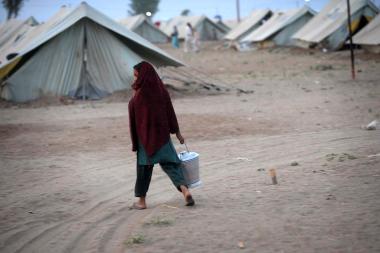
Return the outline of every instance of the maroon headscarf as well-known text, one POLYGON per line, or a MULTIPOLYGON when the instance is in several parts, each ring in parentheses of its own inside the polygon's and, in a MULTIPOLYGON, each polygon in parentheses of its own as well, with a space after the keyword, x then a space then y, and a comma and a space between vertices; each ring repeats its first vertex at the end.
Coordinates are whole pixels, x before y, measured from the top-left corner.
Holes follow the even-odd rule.
POLYGON ((179 128, 176 116, 169 94, 152 65, 144 61, 139 64, 138 72, 138 76, 132 87, 136 92, 134 96, 129 103, 129 109, 130 131, 132 142, 132 150, 137 151, 139 141, 144 148, 148 156, 152 156, 156 152, 165 144, 169 141, 170 133, 177 133, 179 128))

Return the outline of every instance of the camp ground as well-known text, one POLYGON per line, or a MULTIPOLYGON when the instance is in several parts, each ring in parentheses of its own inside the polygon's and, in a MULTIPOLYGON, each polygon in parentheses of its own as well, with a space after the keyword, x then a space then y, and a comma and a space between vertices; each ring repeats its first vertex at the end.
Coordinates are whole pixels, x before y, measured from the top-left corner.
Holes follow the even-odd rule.
POLYGON ((293 41, 291 37, 296 32, 310 20, 316 13, 315 11, 306 6, 299 9, 295 9, 283 12, 277 12, 266 22, 261 26, 249 34, 241 40, 241 42, 250 44, 256 47, 261 47, 259 48, 274 46, 289 46, 294 45, 293 41))
MULTIPOLYGON (((336 50, 341 48, 345 43, 349 35, 349 32, 347 24, 347 2, 344 0, 331 0, 318 14, 296 33, 293 37, 296 41, 297 46, 308 48, 316 47, 316 46, 330 50, 336 50)), ((370 1, 366 0, 351 0, 351 28, 354 33, 361 29, 373 18, 374 18, 379 11, 377 7, 370 1)))
POLYGON ((5 50, 1 50, 0 77, 2 81, 1 92, 1 97, 13 101, 22 102, 32 100, 44 95, 65 95, 76 97, 95 99, 101 98, 118 90, 127 89, 133 79, 132 66, 143 60, 148 60, 158 67, 167 65, 178 66, 183 64, 145 39, 104 15, 87 4, 83 3, 73 10, 63 6, 58 13, 45 23, 32 29, 27 34, 5 50))
MULTIPOLYGON (((370 22, 354 35, 353 59, 345 38, 340 50, 322 50, 330 35, 315 43, 316 48, 300 48, 293 45, 292 36, 314 19, 312 10, 320 12, 331 0, 258 0, 224 1, 218 0, 186 1, 161 0, 91 1, 91 6, 83 4, 60 7, 62 1, 26 0, 19 17, 0 24, 0 85, 1 89, 0 112, 0 253, 317 253, 380 253, 380 54, 371 53, 380 47, 380 16, 362 16, 362 24, 370 22), (185 51, 184 43, 153 43, 136 31, 119 23, 128 13, 148 13, 131 6, 135 3, 160 2, 156 11, 150 8, 153 23, 157 25, 179 14, 207 15, 210 21, 219 13, 225 25, 241 16, 240 25, 244 24, 254 10, 265 8, 259 20, 239 31, 233 40, 225 40, 221 29, 218 39, 199 43, 199 51, 185 51), (174 162, 167 163, 173 170, 161 170, 156 158, 174 149, 181 161, 184 176, 196 205, 188 206, 188 200, 166 173, 175 172, 174 162), (152 133, 142 136, 155 143, 155 134, 168 133, 163 129, 155 129, 157 125, 175 129, 159 152, 141 157, 144 146, 139 135, 136 143, 132 133, 145 130, 133 118, 146 122, 152 133), (157 78, 156 73, 137 67, 135 74, 142 82, 134 83, 133 66, 142 60, 153 62, 162 83, 157 78), (136 183, 141 175, 150 182, 147 194, 136 194, 136 183), (250 40, 246 51, 239 51, 241 33, 250 40), (145 196, 146 208, 142 209, 135 205, 141 198, 135 196, 145 196), (32 26, 26 20, 32 15, 41 24, 32 26), (150 95, 138 103, 139 94, 150 95), (169 104, 164 87, 172 98, 169 104), (312 9, 301 8, 301 1, 312 9), (173 107, 179 128, 174 121, 173 107), (240 2, 240 16, 236 5, 240 2), (151 117, 160 121, 150 122, 151 117)), ((318 34, 336 25, 335 32, 348 26, 346 0, 342 0, 338 6, 344 14, 337 21, 325 26, 326 15, 312 27, 318 34)), ((350 0, 355 13, 359 12, 356 0, 350 0)), ((368 2, 362 13, 372 11, 368 2)), ((220 29, 207 21, 206 27, 220 29)), ((371 0, 379 7, 380 0, 371 0)), ((193 18, 183 18, 183 24, 193 18)))
POLYGON ((200 40, 204 41, 215 40, 219 40, 224 37, 227 32, 226 28, 220 26, 207 17, 203 15, 201 16, 178 16, 164 22, 161 22, 160 29, 166 33, 169 37, 171 35, 175 26, 177 26, 178 31, 179 35, 179 39, 185 39, 186 24, 189 22, 198 34, 200 40))
POLYGON ((269 19, 273 12, 268 9, 260 9, 254 11, 247 17, 233 28, 224 38, 226 40, 233 41, 237 41, 244 37, 256 29, 261 25, 267 20, 269 19))
POLYGON ((157 27, 148 19, 146 15, 142 14, 138 14, 140 15, 131 16, 126 18, 119 21, 122 25, 124 25, 130 30, 140 35, 140 36, 153 43, 167 43, 169 40, 169 36, 168 36, 157 27))
POLYGON ((366 50, 376 53, 380 53, 380 14, 378 14, 373 20, 358 33, 353 37, 353 43, 354 43, 361 46, 362 47, 366 50))

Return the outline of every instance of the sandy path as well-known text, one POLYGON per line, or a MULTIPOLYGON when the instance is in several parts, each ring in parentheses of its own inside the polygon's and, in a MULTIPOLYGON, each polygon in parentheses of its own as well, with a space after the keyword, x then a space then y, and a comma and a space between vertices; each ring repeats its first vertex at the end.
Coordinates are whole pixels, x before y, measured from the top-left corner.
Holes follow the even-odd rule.
MULTIPOLYGON (((238 241, 243 240, 248 248, 258 248, 263 252, 275 252, 277 248, 293 249, 308 253, 307 248, 318 250, 333 247, 346 250, 347 243, 356 238, 355 231, 361 230, 362 223, 358 221, 358 228, 352 227, 351 236, 343 237, 340 225, 338 235, 333 231, 329 235, 322 226, 315 230, 315 225, 320 223, 317 217, 322 217, 327 227, 341 211, 349 212, 351 219, 369 216, 375 218, 380 204, 376 196, 379 192, 375 186, 379 183, 379 157, 368 158, 367 156, 380 153, 379 131, 368 132, 355 127, 348 127, 344 129, 324 129, 310 132, 275 134, 267 136, 246 136, 231 138, 225 136, 219 140, 202 140, 191 142, 191 147, 202 155, 202 176, 205 186, 194 191, 198 206, 189 212, 184 210, 181 200, 162 171, 156 169, 150 193, 150 209, 142 212, 128 211, 128 205, 133 201, 134 159, 128 152, 128 140, 123 138, 103 143, 101 151, 94 151, 90 144, 82 143, 86 151, 78 152, 81 142, 72 144, 74 150, 34 147, 36 152, 28 151, 28 155, 17 156, 19 149, 29 149, 27 145, 17 146, 2 152, 2 168, 13 168, 3 172, 1 179, 2 252, 122 252, 126 246, 122 243, 135 234, 143 234, 148 240, 141 249, 145 252, 164 252, 175 247, 178 253, 189 245, 192 252, 213 251, 222 248, 226 252, 234 252, 238 241), (174 222, 174 227, 168 227, 164 238, 160 229, 141 226, 155 217, 166 217, 174 222), (359 158, 342 162, 326 162, 326 155, 349 153, 359 158), (267 170, 272 167, 278 168, 280 186, 271 186, 267 170), (188 238, 181 227, 187 227, 189 231, 198 231, 188 238), (330 207, 329 195, 343 197, 332 201, 334 208, 330 207), (288 166, 293 161, 298 161, 301 165, 297 167, 288 166), (291 238, 286 239, 289 228, 293 229, 291 238), (332 244, 322 243, 327 235, 332 244), (319 241, 310 240, 315 234, 320 237, 319 241), (342 204, 347 203, 348 209, 339 209, 342 204), (301 225, 296 217, 306 219, 301 225), (265 168, 266 172, 258 172, 258 168, 265 168), (174 209, 162 205, 165 204, 179 208, 174 209), (345 199, 352 194, 356 197, 352 199, 345 199), (47 155, 44 159, 33 157, 47 155), (299 236, 295 244, 293 236, 299 236), (348 187, 351 183, 359 188, 348 187), (274 236, 277 242, 271 245, 274 236), (331 208, 332 216, 328 216, 331 208), (262 227, 262 231, 255 228, 262 227)), ((363 230, 367 243, 373 242, 376 247, 376 237, 368 237, 379 232, 378 224, 370 218, 369 231, 363 230)), ((62 139, 63 134, 50 128, 51 134, 44 127, 42 143, 62 139)), ((114 120, 109 119, 108 124, 98 122, 96 129, 102 129, 102 124, 111 127, 114 120)), ((66 123, 65 129, 83 127, 66 123)), ((122 128, 118 127, 112 134, 119 134, 122 128)), ((342 219, 341 224, 352 224, 342 219)), ((87 138, 95 137, 89 131, 87 138)), ((32 132, 29 137, 35 143, 32 132)), ((132 252, 141 248, 132 247, 132 252)), ((35 134, 37 139, 42 133, 35 134)), ((360 244, 364 248, 371 246, 360 244)))
POLYGON ((377 185, 380 179, 380 157, 367 157, 380 153, 379 131, 368 132, 357 129, 345 129, 257 137, 248 137, 217 141, 200 141, 192 144, 192 148, 202 154, 202 180, 206 186, 194 191, 197 201, 197 207, 189 212, 184 211, 181 198, 173 191, 167 178, 160 170, 156 170, 151 188, 150 203, 151 209, 141 212, 131 211, 127 208, 132 199, 134 175, 133 159, 121 159, 120 151, 109 148, 97 153, 92 152, 69 157, 50 157, 43 162, 28 159, 27 164, 18 160, 6 164, 17 169, 1 179, 9 179, 2 183, 2 244, 4 252, 115 252, 123 250, 126 237, 141 233, 148 239, 142 250, 146 252, 164 252, 170 249, 180 253, 189 244, 194 252, 213 251, 222 248, 226 252, 234 252, 238 241, 244 241, 248 249, 252 247, 263 252, 274 252, 281 248, 302 250, 302 252, 316 252, 336 247, 340 250, 347 250, 351 240, 357 240, 358 233, 366 235, 360 247, 353 245, 353 252, 369 252, 371 246, 379 248, 376 237, 380 224, 375 221, 380 203, 376 196, 380 193, 377 185), (167 227, 165 233, 160 229, 141 226, 155 217, 165 217, 175 222, 173 227, 167 227), (280 185, 272 187, 267 171, 261 172, 258 168, 277 168, 280 185), (325 156, 332 153, 353 155, 359 159, 327 162, 325 156), (17 182, 17 192, 10 191, 12 180, 16 177, 25 181, 17 182), (352 225, 348 231, 343 231, 340 223, 352 225), (289 167, 291 161, 299 161, 300 167, 289 167), (316 241, 311 239, 315 234, 321 237, 316 241), (338 226, 338 231, 332 230, 331 224, 338 226), (184 231, 197 231, 188 236, 184 231), (341 211, 349 216, 340 217, 341 211), (352 222, 358 218, 357 227, 352 222), (27 167, 39 169, 27 171, 27 167), (333 200, 327 201, 331 193, 333 200), (173 209, 162 204, 177 207, 173 209), (54 167, 44 166, 54 163, 54 167))
POLYGON ((131 247, 127 252, 181 252, 185 249, 192 252, 218 252, 221 248, 225 252, 237 252, 239 240, 246 246, 241 252, 376 252, 380 250, 378 239, 380 224, 378 217, 380 205, 378 184, 380 180, 379 133, 369 133, 355 130, 304 133, 300 135, 285 135, 257 138, 247 138, 228 141, 201 143, 197 147, 201 154, 207 154, 202 159, 202 177, 205 184, 203 188, 196 190, 197 207, 187 213, 179 200, 172 200, 168 205, 176 208, 160 207, 145 219, 145 224, 158 219, 172 221, 170 226, 143 226, 134 233, 145 237, 147 242, 140 246, 131 247), (354 154, 358 159, 326 162, 326 155, 333 152, 354 154), (273 187, 268 172, 268 168, 277 168, 279 185, 273 187), (295 167, 290 166, 291 161, 298 161, 300 165, 295 167), (238 160, 239 156, 250 160, 238 160), (376 153, 378 157, 367 157, 376 153), (263 167, 267 171, 258 171, 263 167))

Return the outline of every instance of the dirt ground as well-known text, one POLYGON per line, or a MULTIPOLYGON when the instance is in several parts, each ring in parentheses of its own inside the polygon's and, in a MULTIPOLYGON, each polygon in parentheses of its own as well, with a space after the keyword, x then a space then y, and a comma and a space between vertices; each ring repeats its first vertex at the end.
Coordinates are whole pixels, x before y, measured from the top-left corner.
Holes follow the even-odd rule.
MULTIPOLYGON (((107 99, 103 101, 31 106, 19 105, 2 106, 0 110, 0 253, 89 252, 278 252, 328 252, 337 253, 380 252, 380 130, 368 131, 361 127, 380 117, 380 56, 357 51, 357 80, 351 80, 349 51, 326 53, 296 49, 269 49, 242 53, 218 47, 214 42, 203 45, 200 53, 186 54, 167 45, 161 46, 202 75, 216 80, 216 84, 232 90, 218 95, 204 95, 180 96, 173 100, 181 129, 190 149, 199 153, 203 186, 192 191, 197 205, 185 208, 183 199, 160 168, 156 166, 148 196, 148 209, 139 212, 128 208, 134 202, 135 156, 131 151, 129 135, 127 106, 128 96, 118 100, 107 99), (273 185, 268 172, 275 168, 279 185, 273 185), (238 93, 236 89, 250 90, 254 93, 238 93)), ((178 151, 185 149, 173 138, 178 151)))

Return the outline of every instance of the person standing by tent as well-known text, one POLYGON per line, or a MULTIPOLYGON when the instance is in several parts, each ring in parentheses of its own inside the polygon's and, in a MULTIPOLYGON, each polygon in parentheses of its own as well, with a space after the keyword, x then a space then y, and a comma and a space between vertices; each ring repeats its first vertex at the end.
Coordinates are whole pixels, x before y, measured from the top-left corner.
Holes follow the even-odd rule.
POLYGON ((184 51, 186 52, 190 52, 188 51, 193 50, 194 40, 194 30, 191 24, 189 23, 186 24, 185 37, 185 42, 184 51))
POLYGON ((178 32, 177 26, 174 26, 173 31, 171 35, 172 46, 175 48, 179 48, 178 32))
POLYGON ((193 52, 199 52, 200 45, 199 38, 199 32, 195 29, 193 27, 193 33, 192 48, 193 52))
POLYGON ((132 151, 137 152, 137 175, 135 187, 135 196, 140 199, 130 207, 141 210, 147 208, 145 199, 150 183, 154 164, 159 164, 175 186, 183 195, 186 202, 186 206, 190 206, 194 205, 194 201, 185 181, 180 165, 180 161, 170 138, 170 134, 175 134, 182 145, 184 143, 184 139, 180 132, 175 112, 169 94, 155 70, 150 63, 143 61, 133 67, 134 71, 135 80, 132 86, 134 94, 129 103, 129 112, 130 132, 132 143, 132 151))

